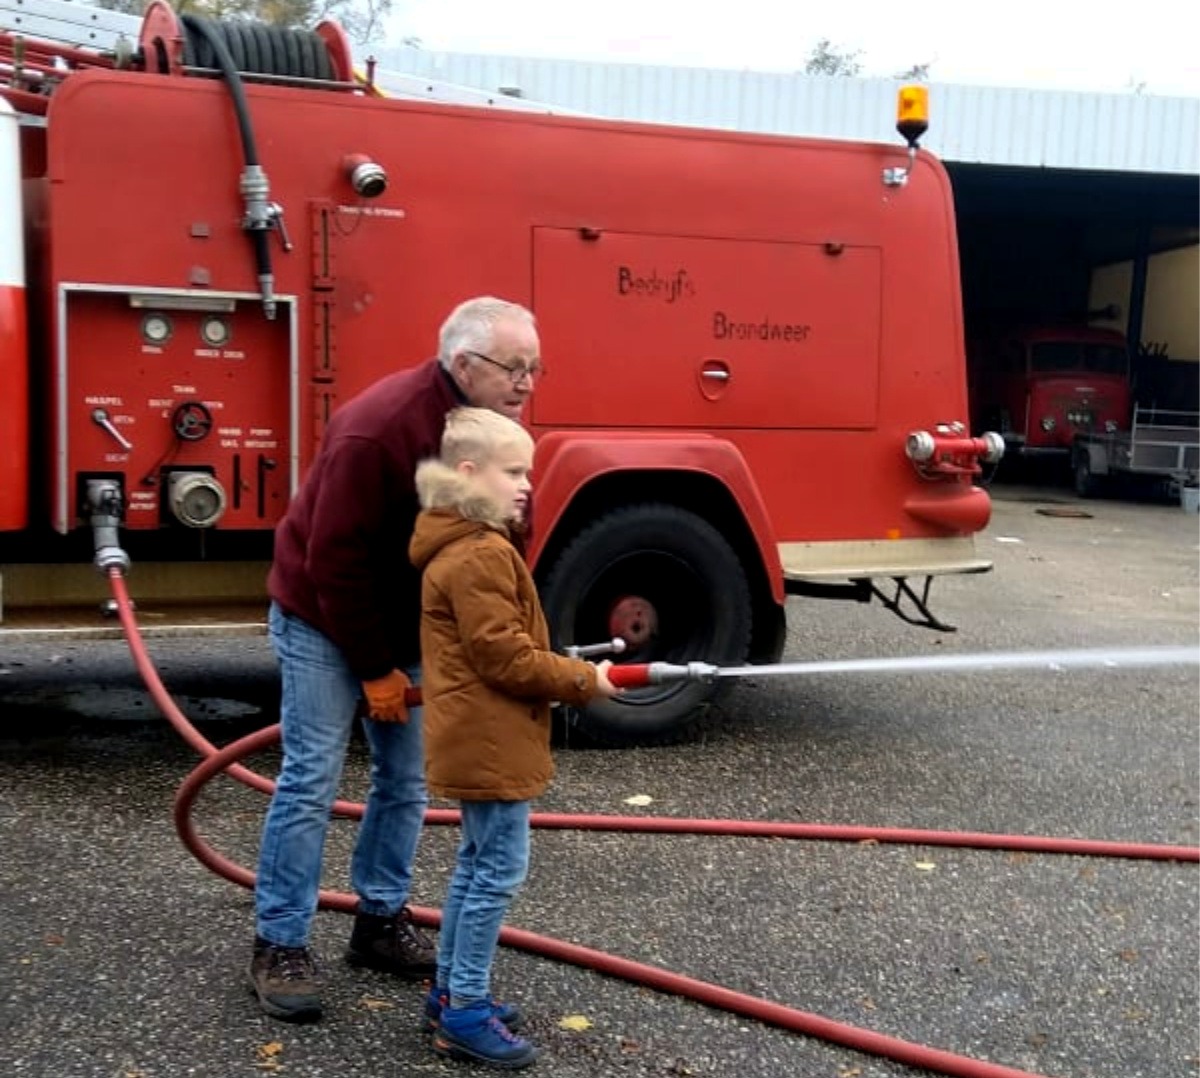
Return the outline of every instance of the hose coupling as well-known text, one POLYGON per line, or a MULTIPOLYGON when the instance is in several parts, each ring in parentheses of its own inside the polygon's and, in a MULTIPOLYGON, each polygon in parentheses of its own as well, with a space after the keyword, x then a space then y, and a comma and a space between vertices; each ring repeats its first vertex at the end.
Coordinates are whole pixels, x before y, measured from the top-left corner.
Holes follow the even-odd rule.
POLYGON ((653 662, 649 664, 649 684, 655 684, 672 681, 711 681, 718 677, 719 669, 716 665, 701 661, 691 661, 685 664, 671 664, 663 662, 653 662))
POLYGON ((120 545, 118 530, 123 519, 123 500, 120 483, 113 479, 88 479, 86 489, 87 504, 94 538, 94 565, 100 573, 107 575, 114 569, 125 575, 131 566, 130 558, 120 545))
POLYGON ((269 199, 269 182, 265 172, 260 165, 246 165, 241 175, 239 186, 245 205, 245 212, 242 224, 243 229, 250 231, 271 229, 273 223, 269 199))
POLYGON ((387 171, 382 166, 363 153, 347 154, 343 160, 343 167, 353 189, 361 198, 376 198, 386 190, 388 183, 387 171))

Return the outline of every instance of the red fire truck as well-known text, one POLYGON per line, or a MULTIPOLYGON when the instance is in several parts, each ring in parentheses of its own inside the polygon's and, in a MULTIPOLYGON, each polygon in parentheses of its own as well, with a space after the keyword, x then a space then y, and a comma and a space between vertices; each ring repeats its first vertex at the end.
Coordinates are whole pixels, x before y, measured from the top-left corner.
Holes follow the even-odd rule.
MULTIPOLYGON (((109 557, 114 519, 132 563, 130 586, 147 627, 212 622, 237 601, 260 623, 272 530, 301 479, 333 410, 386 372, 427 357, 444 314, 472 294, 500 294, 536 311, 547 370, 527 416, 536 437, 537 530, 529 553, 559 647, 622 636, 628 661, 772 662, 781 656, 788 595, 875 599, 912 622, 946 629, 929 607, 929 583, 939 574, 986 571, 972 538, 990 519, 989 496, 972 481, 1003 446, 997 435, 969 435, 954 208, 945 170, 916 144, 924 126, 921 91, 902 93, 904 147, 699 130, 381 96, 355 66, 345 35, 331 22, 309 32, 181 16, 154 0, 135 40, 109 51, 50 43, 11 27, 0 35, 0 545, 7 633, 67 624, 97 633, 106 582, 88 565, 95 545, 109 557)), ((713 698, 711 683, 680 683, 644 689, 569 717, 585 734, 610 743, 656 743, 691 731, 713 698)))
POLYGON ((973 421, 995 427, 1011 452, 1032 456, 1047 455, 1067 460, 1078 435, 1107 434, 1128 428, 1131 407, 1130 358, 1125 336, 1113 330, 1068 323, 1043 323, 1009 327, 1006 331, 982 338, 971 348, 969 358, 970 391, 973 421))

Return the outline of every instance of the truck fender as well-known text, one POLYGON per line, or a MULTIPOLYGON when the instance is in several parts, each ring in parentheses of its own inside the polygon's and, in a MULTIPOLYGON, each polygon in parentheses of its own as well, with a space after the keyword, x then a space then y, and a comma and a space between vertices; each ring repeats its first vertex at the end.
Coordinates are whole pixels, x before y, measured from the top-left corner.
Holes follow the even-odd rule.
POLYGON ((785 599, 782 567, 777 544, 761 494, 739 449, 727 440, 699 433, 651 435, 646 433, 590 430, 586 432, 554 431, 539 437, 535 451, 534 527, 527 554, 530 567, 536 570, 538 559, 573 501, 589 483, 602 476, 623 472, 669 472, 702 474, 721 484, 734 500, 755 541, 774 601, 782 605, 785 599))

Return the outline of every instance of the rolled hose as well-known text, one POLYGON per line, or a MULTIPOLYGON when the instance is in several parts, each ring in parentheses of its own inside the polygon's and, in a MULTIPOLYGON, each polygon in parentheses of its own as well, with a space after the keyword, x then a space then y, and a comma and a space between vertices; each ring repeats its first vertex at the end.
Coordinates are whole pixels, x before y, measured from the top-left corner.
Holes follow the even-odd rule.
MULTIPOLYGON (((503 945, 617 977, 795 1032, 918 1068, 962 1078, 1046 1078, 1036 1074, 905 1041, 621 957, 505 925, 499 937, 503 945)), ((530 824, 541 828, 818 839, 826 841, 905 843, 1083 855, 1200 862, 1200 848, 1009 835, 775 822, 655 818, 533 813, 530 824)), ((113 567, 107 573, 134 663, 157 706, 187 744, 204 758, 178 788, 173 811, 175 826, 183 844, 207 869, 237 885, 253 889, 255 874, 216 851, 197 832, 190 813, 202 787, 221 772, 259 791, 271 793, 276 783, 239 764, 240 760, 279 742, 279 724, 266 727, 218 749, 195 729, 167 692, 147 652, 131 608, 122 571, 113 567)), ((317 898, 321 908, 353 913, 358 901, 354 894, 322 890, 317 898)), ((457 810, 429 809, 425 817, 428 824, 457 824, 461 818, 457 810)), ((336 815, 360 820, 365 807, 360 803, 337 800, 332 809, 336 815)), ((414 922, 433 928, 440 924, 441 911, 413 906, 414 922)), ((417 689, 407 698, 414 707, 420 701, 417 689)))

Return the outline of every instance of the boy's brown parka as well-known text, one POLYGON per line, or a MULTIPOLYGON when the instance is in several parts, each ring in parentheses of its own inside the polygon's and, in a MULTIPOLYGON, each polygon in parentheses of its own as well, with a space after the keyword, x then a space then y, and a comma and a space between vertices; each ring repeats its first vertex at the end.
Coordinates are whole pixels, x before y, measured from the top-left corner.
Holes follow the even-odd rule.
POLYGON ((425 461, 416 472, 422 507, 409 549, 412 562, 423 572, 421 633, 423 716, 427 782, 432 794, 456 800, 529 800, 543 793, 554 775, 550 746, 550 700, 580 705, 596 692, 596 667, 552 652, 547 624, 530 574, 494 504, 472 487, 463 475, 438 461, 425 461))

